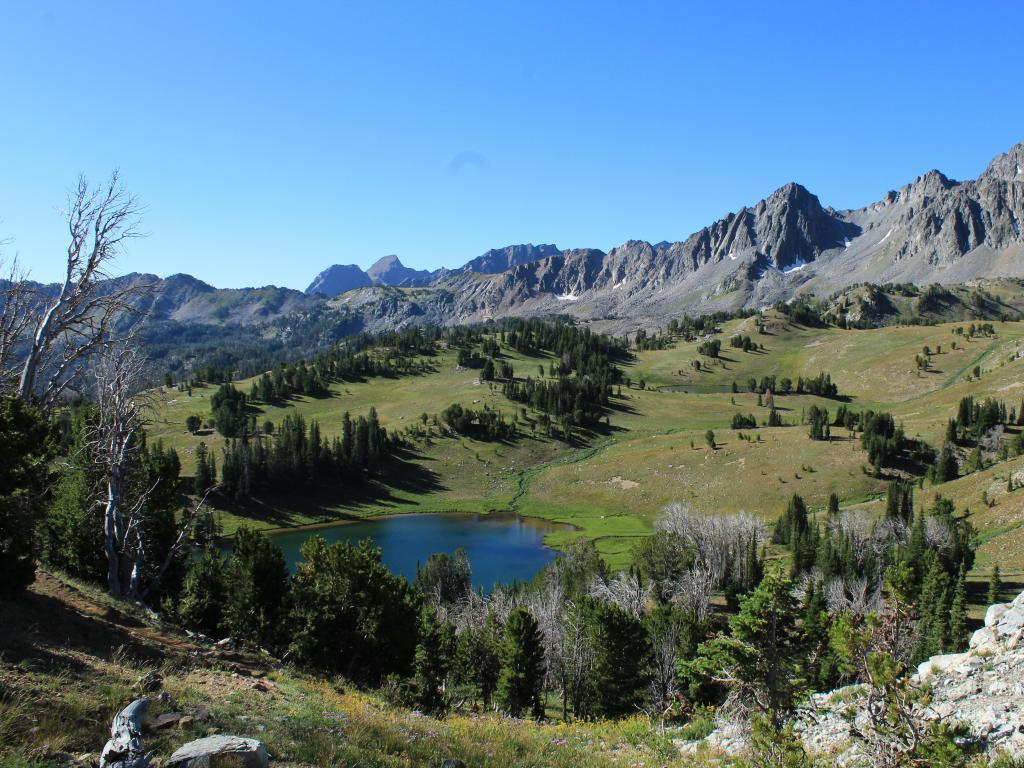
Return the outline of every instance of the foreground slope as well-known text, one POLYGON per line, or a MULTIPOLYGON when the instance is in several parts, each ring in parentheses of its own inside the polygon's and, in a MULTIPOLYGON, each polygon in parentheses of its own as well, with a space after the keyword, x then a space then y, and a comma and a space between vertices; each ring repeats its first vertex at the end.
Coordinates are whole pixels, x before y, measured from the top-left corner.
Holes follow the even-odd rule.
POLYGON ((566 768, 582 765, 609 767, 682 765, 669 737, 644 720, 602 724, 538 724, 490 715, 454 715, 441 721, 388 705, 380 696, 352 689, 345 681, 298 673, 267 657, 194 640, 142 614, 133 614, 91 589, 41 572, 31 590, 15 603, 0 603, 0 613, 7 630, 0 635, 0 764, 8 766, 94 766, 114 715, 137 695, 153 699, 144 735, 146 747, 163 759, 187 741, 215 733, 230 733, 263 741, 275 766, 437 766, 450 757, 472 766, 497 765, 519 768, 539 765, 566 768), (168 726, 157 727, 160 716, 170 716, 168 726))

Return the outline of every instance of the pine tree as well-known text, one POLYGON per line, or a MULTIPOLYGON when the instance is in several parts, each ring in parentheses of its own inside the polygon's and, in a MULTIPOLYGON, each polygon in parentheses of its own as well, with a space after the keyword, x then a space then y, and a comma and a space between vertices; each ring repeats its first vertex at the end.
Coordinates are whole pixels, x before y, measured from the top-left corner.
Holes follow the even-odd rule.
POLYGON ((947 440, 944 444, 940 452, 933 470, 933 481, 936 483, 941 483, 956 479, 958 472, 958 466, 955 454, 950 443, 947 440))
POLYGON ((965 648, 967 641, 967 612, 966 575, 962 566, 959 570, 950 610, 949 627, 949 641, 947 650, 954 651, 965 648))
POLYGON ((917 604, 918 619, 915 628, 915 638, 912 659, 915 664, 929 657, 942 653, 945 648, 949 625, 948 604, 948 577, 943 569, 940 559, 930 551, 929 564, 917 604))
POLYGON ((650 653, 646 628, 638 619, 615 605, 599 603, 590 605, 586 617, 594 656, 593 669, 590 678, 596 715, 613 718, 636 712, 644 697, 648 680, 647 675, 650 653))
POLYGON ((498 699, 507 712, 514 717, 520 717, 525 710, 529 710, 534 717, 539 718, 544 714, 541 695, 544 676, 544 659, 541 636, 537 622, 529 611, 524 608, 517 608, 510 612, 505 627, 505 636, 500 655, 501 667, 497 690, 498 699))
POLYGON ((232 551, 225 570, 226 597, 224 605, 225 624, 234 637, 273 649, 282 633, 286 629, 284 620, 289 590, 289 574, 282 552, 262 533, 242 527, 236 533, 232 546, 232 551))
POLYGON ((490 708, 491 698, 497 686, 501 666, 499 654, 500 646, 500 632, 494 612, 489 612, 483 627, 478 629, 467 627, 456 637, 452 674, 456 684, 469 687, 474 701, 479 698, 485 711, 490 708))
POLYGON ((200 557, 193 559, 190 563, 185 577, 177 612, 178 619, 184 627, 201 632, 212 637, 219 637, 223 624, 223 610, 226 597, 225 570, 225 563, 218 550, 208 549, 200 557))
POLYGON ((775 727, 780 727, 806 686, 801 670, 804 651, 802 634, 799 627, 800 607, 792 592, 792 582, 775 571, 767 575, 753 592, 741 599, 739 613, 730 620, 731 637, 711 641, 704 646, 711 654, 720 653, 730 659, 733 677, 752 694, 749 699, 761 713, 770 719, 775 727))
POLYGON ((828 501, 827 514, 829 518, 831 518, 839 515, 840 507, 840 501, 838 495, 834 492, 830 494, 828 501))
POLYGON ((1002 582, 999 564, 996 562, 992 570, 988 586, 987 601, 989 605, 995 604, 1000 602, 1000 596, 1002 589, 1002 582))
POLYGON ((449 669, 450 643, 446 625, 442 625, 433 609, 426 606, 420 611, 418 636, 419 640, 415 650, 414 673, 413 682, 417 704, 426 712, 437 714, 444 711, 445 703, 442 689, 449 669))
POLYGON ((204 495, 211 485, 210 478, 210 470, 208 462, 208 450, 205 442, 200 442, 196 449, 196 467, 193 486, 193 493, 198 496, 204 495))

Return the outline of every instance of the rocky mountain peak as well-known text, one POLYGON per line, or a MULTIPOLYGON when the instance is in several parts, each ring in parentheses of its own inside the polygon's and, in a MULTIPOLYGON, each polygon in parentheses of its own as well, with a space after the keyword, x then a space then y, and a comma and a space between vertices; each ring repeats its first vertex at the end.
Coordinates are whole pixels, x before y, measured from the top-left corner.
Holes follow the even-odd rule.
POLYGON ((562 251, 552 244, 543 244, 535 245, 531 243, 511 245, 502 248, 489 250, 480 256, 468 262, 460 268, 451 272, 455 273, 472 272, 482 274, 495 274, 504 272, 517 266, 550 257, 562 255, 562 251))
POLYGON ((1005 153, 999 155, 993 159, 983 174, 979 177, 979 181, 986 180, 994 180, 1024 183, 1024 141, 1011 148, 1005 153))
POLYGON ((321 272, 306 289, 306 294, 321 294, 328 298, 333 298, 341 293, 356 288, 369 286, 373 284, 371 278, 355 264, 341 265, 336 264, 321 272))
POLYGON ((404 266, 396 255, 389 255, 380 259, 366 270, 366 274, 373 283, 393 286, 408 285, 428 280, 431 273, 426 270, 417 270, 404 266))
POLYGON ((933 198, 941 195, 948 190, 957 186, 957 182, 950 179, 938 170, 933 169, 916 178, 912 183, 904 187, 901 191, 901 198, 933 198))
POLYGON ((851 227, 837 213, 824 210, 817 197, 800 184, 790 182, 774 192, 767 198, 758 203, 754 210, 756 239, 759 252, 777 268, 782 269, 805 264, 814 260, 825 250, 841 247, 850 235, 855 235, 851 227))

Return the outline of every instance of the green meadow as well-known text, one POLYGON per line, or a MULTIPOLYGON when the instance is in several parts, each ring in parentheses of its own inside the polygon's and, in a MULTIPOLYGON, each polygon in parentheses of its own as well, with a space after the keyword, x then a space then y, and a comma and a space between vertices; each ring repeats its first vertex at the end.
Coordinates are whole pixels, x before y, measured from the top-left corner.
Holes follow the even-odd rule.
MULTIPOLYGON (((615 395, 607 424, 570 445, 529 428, 536 415, 503 398, 499 386, 480 382, 477 371, 458 368, 454 351, 442 349, 430 360, 431 372, 415 376, 334 383, 327 398, 296 397, 278 405, 255 405, 258 424, 295 412, 317 422, 328 437, 339 433, 342 413, 365 414, 372 405, 389 431, 416 430, 409 449, 390 462, 380 480, 354 490, 306 492, 267 498, 218 511, 225 534, 244 522, 267 528, 319 524, 360 517, 399 513, 508 510, 575 525, 576 531, 553 534, 547 543, 559 548, 578 536, 592 539, 613 566, 627 565, 635 538, 646 535, 665 505, 676 502, 705 513, 746 511, 770 521, 796 492, 813 508, 823 507, 830 493, 837 493, 845 507, 881 497, 887 482, 866 471, 866 455, 855 438, 835 427, 830 442, 812 441, 800 419, 812 404, 835 411, 840 402, 807 395, 775 395, 775 404, 786 426, 735 431, 729 427, 735 413, 752 414, 763 424, 769 411, 747 387, 747 379, 770 375, 794 379, 829 372, 848 408, 890 411, 910 436, 919 436, 937 448, 962 396, 995 397, 1018 409, 1024 396, 1024 322, 995 322, 995 336, 969 339, 953 332, 964 323, 857 330, 799 327, 772 311, 762 316, 765 333, 759 334, 753 317, 725 322, 718 337, 724 345, 719 360, 706 359, 696 372, 697 342, 679 341, 670 349, 640 352, 624 369, 632 384, 615 395), (477 409, 486 405, 520 419, 520 436, 512 442, 486 442, 445 435, 433 418, 453 402, 477 409), (745 333, 765 349, 747 352, 728 346, 731 335, 745 333), (927 346, 932 353, 930 370, 919 371, 914 358, 927 346), (705 442, 708 429, 716 434, 714 450, 705 442)), ((977 567, 984 570, 997 560, 1004 569, 1024 567, 1024 489, 1007 493, 1006 473, 1020 458, 923 492, 924 499, 941 492, 971 510, 984 542, 977 567), (981 490, 991 486, 995 505, 982 504, 981 490)), ((188 415, 208 416, 212 387, 198 387, 190 395, 174 390, 153 390, 154 417, 148 436, 178 450, 185 474, 191 474, 200 440, 217 456, 224 440, 213 431, 191 436, 184 427, 188 415)), ((501 349, 517 376, 536 375, 549 360, 501 349)), ((235 383, 247 393, 251 380, 235 383)))

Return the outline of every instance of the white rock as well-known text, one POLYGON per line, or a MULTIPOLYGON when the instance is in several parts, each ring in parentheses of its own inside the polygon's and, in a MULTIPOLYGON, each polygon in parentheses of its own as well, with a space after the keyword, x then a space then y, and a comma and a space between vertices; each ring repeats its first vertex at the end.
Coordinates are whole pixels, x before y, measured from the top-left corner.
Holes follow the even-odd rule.
POLYGON ((176 768, 215 768, 222 760, 225 765, 236 766, 240 768, 269 768, 269 759, 265 746, 258 740, 226 735, 214 735, 187 743, 174 752, 163 765, 176 768))
POLYGON ((1005 604, 993 604, 987 609, 984 620, 984 627, 994 627, 1002 616, 1009 608, 1009 606, 1005 604))
POLYGON ((997 637, 993 628, 986 627, 977 630, 973 633, 969 643, 969 648, 980 650, 992 650, 996 648, 997 644, 997 637))
POLYGON ((927 680, 935 674, 940 673, 953 668, 964 662, 968 658, 968 653, 957 653, 955 654, 947 654, 934 656, 927 660, 921 663, 918 667, 917 676, 921 682, 927 680))
POLYGON ((997 625, 997 629, 1000 635, 1007 636, 1012 636, 1024 627, 1024 606, 1009 608, 1000 618, 997 625))

